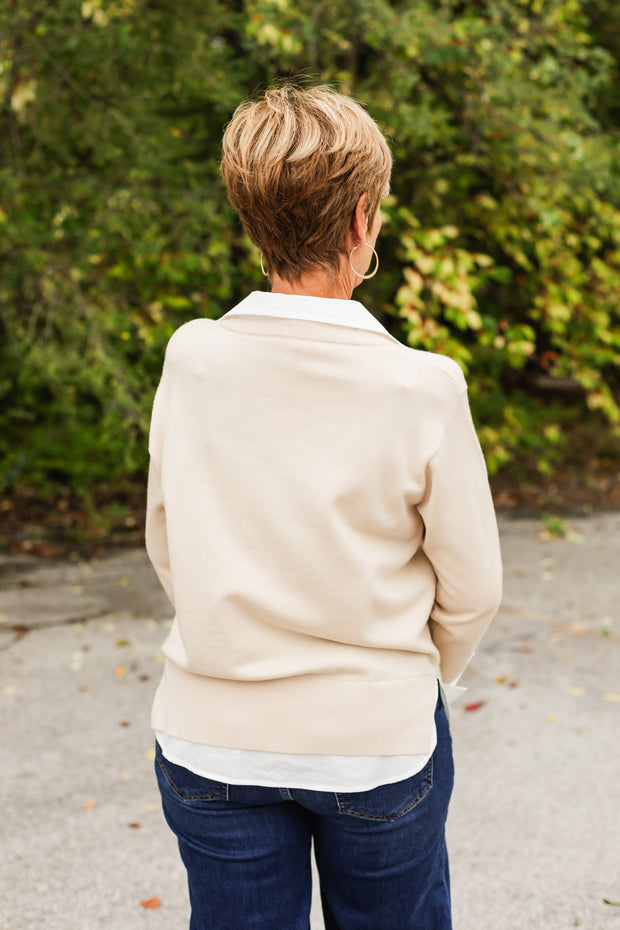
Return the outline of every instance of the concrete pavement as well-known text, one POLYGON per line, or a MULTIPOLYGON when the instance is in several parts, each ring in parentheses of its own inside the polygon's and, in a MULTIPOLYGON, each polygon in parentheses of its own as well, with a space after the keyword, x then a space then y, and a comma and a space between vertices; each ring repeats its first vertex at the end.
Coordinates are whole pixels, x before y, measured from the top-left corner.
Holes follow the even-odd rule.
MULTIPOLYGON (((505 593, 502 607, 463 680, 470 690, 451 713, 457 775, 449 823, 455 930, 620 930, 620 907, 604 902, 620 900, 620 513, 610 513, 566 521, 564 538, 549 538, 541 520, 500 520, 505 566, 505 593)), ((41 560, 23 556, 0 556, 0 730, 3 822, 0 837, 0 930, 184 930, 188 922, 185 882, 174 839, 163 822, 152 767, 152 736, 148 724, 149 705, 161 671, 161 645, 169 624, 170 608, 141 550, 116 553, 97 562, 41 560)), ((312 930, 323 927, 314 901, 312 930)))

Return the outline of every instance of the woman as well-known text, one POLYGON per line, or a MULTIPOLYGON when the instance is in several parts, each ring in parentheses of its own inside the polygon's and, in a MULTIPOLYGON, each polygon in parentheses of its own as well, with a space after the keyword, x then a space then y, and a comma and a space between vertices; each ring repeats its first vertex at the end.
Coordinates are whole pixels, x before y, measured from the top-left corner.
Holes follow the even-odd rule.
POLYGON ((267 268, 272 292, 254 292, 218 321, 199 319, 181 327, 170 341, 152 416, 147 527, 147 550, 176 611, 151 719, 157 734, 156 768, 166 814, 187 869, 192 910, 191 930, 308 930, 311 891, 310 850, 314 839, 326 930, 450 930, 449 870, 443 831, 453 778, 450 734, 438 684, 459 678, 499 604, 501 572, 497 530, 484 464, 470 416, 463 374, 452 360, 400 345, 351 294, 357 285, 376 271, 381 198, 388 192, 392 156, 377 125, 355 101, 324 88, 306 90, 285 86, 237 109, 223 139, 222 171, 231 200, 267 268))

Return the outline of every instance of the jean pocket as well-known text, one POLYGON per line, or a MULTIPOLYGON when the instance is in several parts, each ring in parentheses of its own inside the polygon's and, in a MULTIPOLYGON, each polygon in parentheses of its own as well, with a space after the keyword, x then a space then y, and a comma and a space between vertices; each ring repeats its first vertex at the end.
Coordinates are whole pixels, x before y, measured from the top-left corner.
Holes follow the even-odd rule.
POLYGON ((362 819, 387 822, 396 820, 413 810, 428 796, 433 786, 433 761, 432 756, 422 770, 405 780, 366 791, 336 794, 337 801, 340 813, 362 819))
POLYGON ((156 768, 159 782, 162 788, 168 788, 178 799, 188 802, 223 801, 228 800, 229 789, 227 784, 196 774, 182 766, 172 762, 165 758, 158 744, 156 750, 156 768))

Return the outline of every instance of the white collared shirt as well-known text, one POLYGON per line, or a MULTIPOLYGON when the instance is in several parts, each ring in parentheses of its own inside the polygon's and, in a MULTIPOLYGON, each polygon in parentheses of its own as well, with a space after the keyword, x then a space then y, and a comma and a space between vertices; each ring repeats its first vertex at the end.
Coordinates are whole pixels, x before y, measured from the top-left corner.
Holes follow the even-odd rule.
POLYGON ((312 321, 373 331, 394 339, 372 314, 358 301, 266 292, 253 292, 222 317, 223 320, 237 316, 245 316, 252 315, 312 321))
MULTIPOLYGON (((229 748, 199 744, 157 732, 156 736, 165 758, 201 776, 225 783, 346 792, 362 791, 403 780, 418 772, 426 765, 432 752, 427 755, 369 756, 291 754, 229 748)), ((221 318, 252 315, 311 321, 372 331, 393 339, 391 335, 362 304, 356 301, 260 292, 254 292, 221 318)), ((445 695, 450 702, 466 689, 442 686, 445 695)), ((432 720, 432 748, 436 745, 435 725, 432 720)))

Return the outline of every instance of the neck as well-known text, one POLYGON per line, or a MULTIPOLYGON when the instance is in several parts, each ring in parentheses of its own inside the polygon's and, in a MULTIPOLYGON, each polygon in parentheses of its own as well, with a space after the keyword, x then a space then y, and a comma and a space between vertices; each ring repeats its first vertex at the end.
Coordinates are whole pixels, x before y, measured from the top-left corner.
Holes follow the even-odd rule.
POLYGON ((274 273, 271 280, 273 293, 278 293, 299 296, 311 296, 335 299, 350 300, 355 284, 345 275, 341 275, 334 279, 328 276, 324 271, 317 269, 292 282, 280 277, 274 273))

